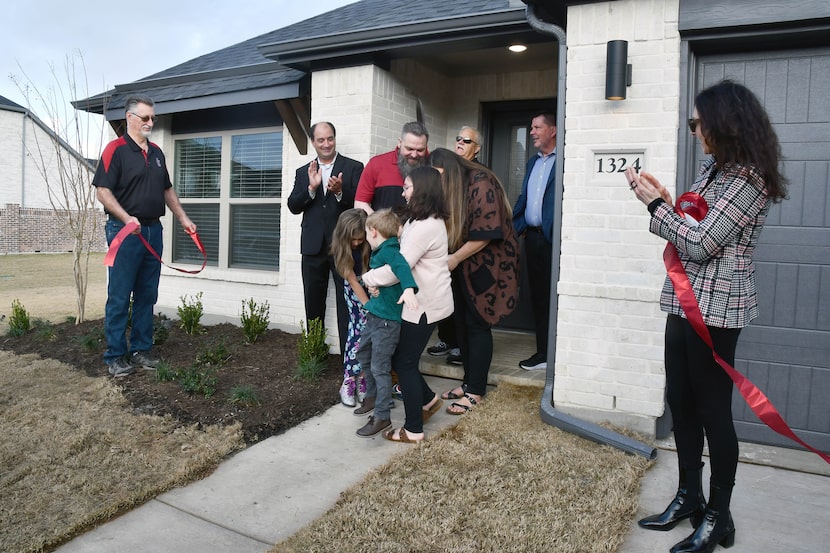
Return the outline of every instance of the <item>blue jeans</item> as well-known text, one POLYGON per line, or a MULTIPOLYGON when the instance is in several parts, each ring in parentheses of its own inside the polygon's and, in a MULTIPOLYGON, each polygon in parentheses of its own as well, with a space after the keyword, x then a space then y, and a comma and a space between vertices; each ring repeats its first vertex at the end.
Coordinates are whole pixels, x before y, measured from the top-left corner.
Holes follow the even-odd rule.
POLYGON ((366 397, 375 397, 374 417, 376 421, 389 420, 391 415, 390 404, 392 399, 391 362, 400 338, 401 322, 384 319, 368 313, 366 317, 366 325, 361 334, 357 358, 365 376, 367 387, 366 397))
MULTIPOLYGON (((105 336, 107 343, 107 349, 104 355, 104 361, 109 364, 129 353, 140 351, 149 351, 153 344, 153 309, 157 300, 161 266, 159 262, 146 248, 137 235, 130 234, 122 243, 112 266, 108 270, 108 295, 105 310, 105 336), (130 314, 130 303, 131 297, 133 302, 129 348, 127 343, 126 330, 130 314)), ((162 224, 156 224, 149 226, 141 225, 141 233, 160 256, 162 252, 162 224)), ((105 227, 107 241, 109 245, 124 225, 120 221, 108 220, 105 227)))

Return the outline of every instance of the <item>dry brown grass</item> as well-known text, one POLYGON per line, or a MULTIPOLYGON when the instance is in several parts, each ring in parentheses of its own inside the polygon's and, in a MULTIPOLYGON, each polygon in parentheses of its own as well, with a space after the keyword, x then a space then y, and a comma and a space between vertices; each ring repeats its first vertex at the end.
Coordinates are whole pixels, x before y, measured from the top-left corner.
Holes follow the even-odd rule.
MULTIPOLYGON (((11 302, 17 298, 32 318, 39 318, 53 322, 63 322, 67 317, 76 315, 76 296, 73 272, 72 253, 62 254, 38 254, 0 255, 0 315, 6 315, 0 322, 0 335, 4 335, 8 330, 8 318, 11 313, 11 302)), ((103 317, 106 294, 106 269, 103 263, 104 253, 91 253, 89 260, 87 298, 85 306, 86 318, 90 320, 103 317)))
POLYGON ((544 424, 539 418, 540 389, 501 384, 479 407, 453 427, 398 456, 342 495, 336 506, 316 522, 272 549, 271 553, 356 551, 393 552, 587 552, 614 552, 621 543, 636 512, 640 480, 650 462, 580 438, 544 424))
POLYGON ((213 468, 229 453, 243 446, 239 427, 176 428, 175 421, 158 417, 130 414, 128 405, 114 385, 107 378, 92 378, 54 360, 43 360, 34 355, 18 356, 0 350, 0 468, 0 521, 0 551, 29 552, 51 547, 168 489, 201 476, 213 468))

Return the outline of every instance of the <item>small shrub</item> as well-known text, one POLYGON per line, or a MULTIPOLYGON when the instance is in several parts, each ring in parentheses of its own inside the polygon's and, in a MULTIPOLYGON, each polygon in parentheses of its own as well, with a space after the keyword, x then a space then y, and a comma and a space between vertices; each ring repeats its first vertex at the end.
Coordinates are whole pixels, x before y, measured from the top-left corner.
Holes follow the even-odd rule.
POLYGON ((12 336, 22 336, 31 329, 31 322, 29 314, 19 301, 17 298, 12 301, 12 312, 9 321, 9 327, 8 334, 12 336))
POLYGON ((319 359, 315 359, 306 359, 298 361, 298 366, 296 372, 296 376, 301 379, 308 381, 314 381, 320 378, 326 368, 326 361, 319 359))
POLYGON ((301 362, 309 360, 327 360, 329 348, 326 342, 326 334, 322 322, 317 317, 308 322, 308 328, 305 327, 301 320, 301 335, 298 344, 298 360, 301 362))
POLYGON ((216 369, 210 366, 206 367, 196 363, 188 369, 179 372, 178 379, 184 390, 190 394, 199 394, 205 397, 209 397, 213 396, 216 390, 217 382, 216 369))
POLYGON ((231 355, 223 340, 203 350, 197 355, 196 364, 203 367, 213 367, 218 368, 222 366, 227 362, 231 355))
POLYGON ((88 333, 77 338, 77 340, 82 347, 87 351, 92 352, 100 350, 105 341, 105 335, 103 327, 94 326, 88 333))
POLYGON ((169 337, 170 327, 172 323, 167 317, 161 315, 154 318, 153 333, 153 345, 160 345, 166 342, 169 337))
POLYGON ((179 376, 178 371, 174 370, 169 363, 161 362, 155 371, 156 377, 157 382, 171 382, 177 380, 179 376))
POLYGON ((270 306, 267 299, 263 305, 258 305, 251 297, 247 302, 243 301, 242 306, 241 321, 244 334, 248 343, 254 343, 268 328, 270 321, 269 317, 270 313, 270 306))
POLYGON ((230 391, 229 403, 244 406, 250 406, 259 405, 260 401, 255 389, 249 385, 241 385, 237 386, 234 386, 230 391))
POLYGON ((31 322, 31 330, 35 331, 38 338, 45 341, 55 341, 57 337, 53 323, 47 320, 40 318, 34 318, 31 322))
POLYGON ((200 331, 200 321, 203 314, 203 305, 201 301, 203 292, 200 292, 193 297, 192 302, 188 302, 187 296, 180 296, 182 305, 177 308, 178 315, 181 322, 180 326, 187 334, 194 335, 200 331))

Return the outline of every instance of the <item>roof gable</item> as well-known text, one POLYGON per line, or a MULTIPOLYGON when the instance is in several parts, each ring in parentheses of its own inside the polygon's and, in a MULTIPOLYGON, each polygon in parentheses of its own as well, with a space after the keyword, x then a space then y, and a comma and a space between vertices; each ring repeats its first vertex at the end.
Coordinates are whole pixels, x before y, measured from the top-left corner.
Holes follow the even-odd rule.
POLYGON ((0 109, 4 109, 10 111, 25 112, 27 109, 22 106, 3 96, 0 96, 0 109))

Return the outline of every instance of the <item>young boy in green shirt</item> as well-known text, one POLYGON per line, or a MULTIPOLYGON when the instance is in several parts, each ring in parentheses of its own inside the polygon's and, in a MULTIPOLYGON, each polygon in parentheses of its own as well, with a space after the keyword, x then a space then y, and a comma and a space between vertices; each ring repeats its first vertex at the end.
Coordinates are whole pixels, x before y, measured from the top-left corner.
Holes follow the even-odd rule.
POLYGON ((377 296, 372 296, 364 306, 367 312, 366 324, 361 334, 357 358, 366 377, 367 390, 363 410, 367 411, 373 401, 374 412, 363 427, 357 430, 357 436, 371 437, 391 426, 390 407, 392 396, 391 359, 397 347, 400 335, 402 303, 412 309, 417 309, 416 291, 417 287, 408 263, 400 252, 398 233, 401 225, 399 217, 387 208, 375 212, 368 216, 366 222, 366 239, 372 249, 369 265, 371 270, 388 264, 400 282, 391 286, 379 288, 377 296))

